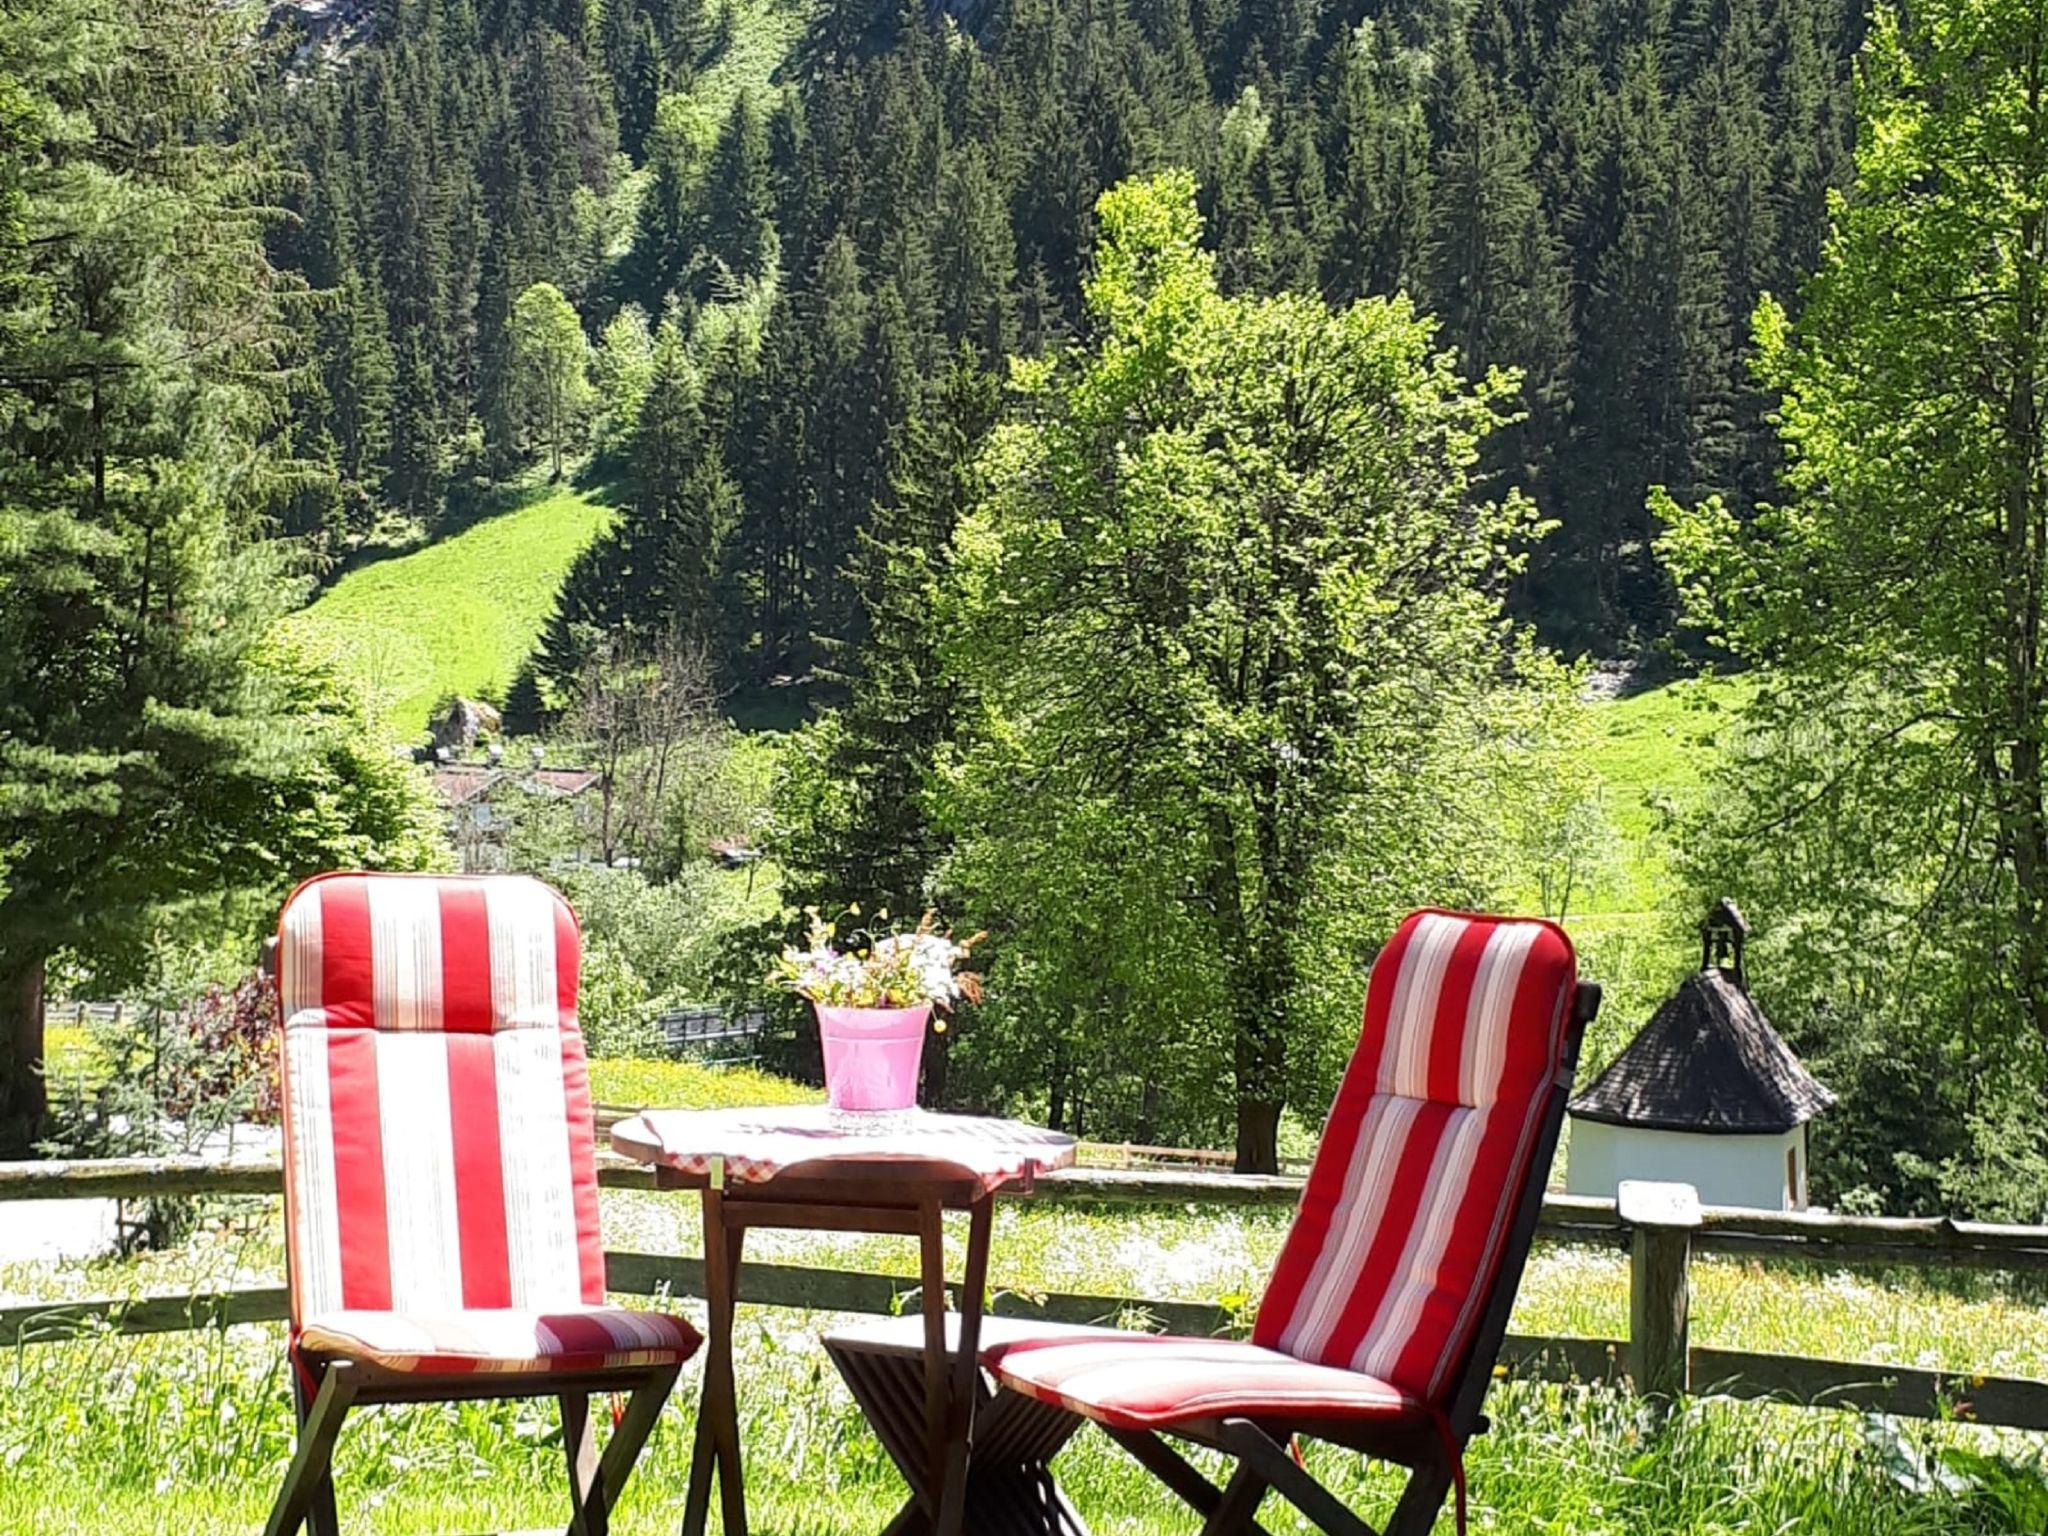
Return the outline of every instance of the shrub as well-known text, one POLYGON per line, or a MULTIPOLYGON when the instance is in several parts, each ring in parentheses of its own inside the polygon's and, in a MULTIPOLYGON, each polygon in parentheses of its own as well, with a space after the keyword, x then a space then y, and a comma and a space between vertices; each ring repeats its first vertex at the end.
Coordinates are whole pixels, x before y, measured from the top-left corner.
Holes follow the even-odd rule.
POLYGON ((654 1021, 665 1004, 651 994, 648 986, 628 956, 612 944, 601 940, 584 944, 577 1013, 588 1053, 593 1056, 642 1056, 660 1053, 662 1039, 654 1021))
POLYGON ((280 1098, 278 1037, 282 1024, 279 995, 271 979, 258 971, 231 988, 210 984, 177 1020, 175 1046, 164 1051, 159 1106, 163 1114, 180 1121, 218 1126, 237 1120, 270 1126, 280 1122, 280 1098))
MULTIPOLYGON (((231 988, 209 983, 194 990, 188 979, 162 982, 138 1013, 91 1025, 91 1052, 100 1071, 71 1079, 52 1107, 52 1135, 38 1146, 49 1155, 82 1158, 151 1157, 200 1152, 231 1126, 251 1122, 274 1125, 278 1117, 278 997, 268 978, 253 974, 231 988)), ((178 1241, 195 1226, 203 1202, 182 1196, 123 1202, 119 1240, 124 1252, 178 1241)))

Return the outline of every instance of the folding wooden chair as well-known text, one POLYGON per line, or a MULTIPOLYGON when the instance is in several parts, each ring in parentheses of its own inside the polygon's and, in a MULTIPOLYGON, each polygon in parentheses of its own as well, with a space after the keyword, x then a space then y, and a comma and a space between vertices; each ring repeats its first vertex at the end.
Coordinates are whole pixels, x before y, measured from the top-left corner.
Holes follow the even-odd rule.
POLYGON ((1206 1519, 1205 1536, 1250 1532, 1264 1494, 1276 1490, 1329 1536, 1373 1536, 1373 1528, 1310 1476, 1291 1451, 1294 1436, 1317 1437, 1412 1469, 1386 1536, 1424 1536, 1454 1488, 1460 1533, 1465 1529, 1464 1445, 1486 1426, 1480 1410, 1533 1236, 1584 1029, 1598 1009, 1598 986, 1578 982, 1573 948, 1562 930, 1548 923, 1431 911, 1409 917, 1380 956, 1370 980, 1362 1037, 1335 1100, 1302 1199, 1249 1340, 1162 1337, 1105 1330, 1010 1341, 982 1353, 1000 1386, 1097 1423, 1206 1519), (1228 1453, 1237 1465, 1220 1490, 1161 1437, 1166 1434, 1228 1453))
POLYGON ((267 1525, 267 1536, 287 1536, 309 1521, 316 1536, 337 1531, 330 1458, 344 1415, 355 1405, 556 1395, 561 1402, 575 1536, 598 1536, 698 1335, 681 1317, 606 1306, 595 1171, 593 1112, 576 1009, 579 945, 573 913, 550 888, 523 877, 451 878, 351 874, 321 876, 301 887, 285 906, 279 930, 290 1346, 299 1421, 298 1445, 267 1525), (632 1395, 599 1460, 589 1398, 621 1390, 632 1395))

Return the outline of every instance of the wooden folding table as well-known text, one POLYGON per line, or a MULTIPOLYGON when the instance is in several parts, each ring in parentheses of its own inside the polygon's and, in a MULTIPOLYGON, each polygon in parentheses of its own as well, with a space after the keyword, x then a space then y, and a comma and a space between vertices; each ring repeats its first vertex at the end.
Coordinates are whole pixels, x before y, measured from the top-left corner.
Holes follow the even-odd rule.
POLYGON ((659 1187, 700 1191, 704 1226, 704 1275, 709 1314, 701 1404, 682 1536, 702 1536, 708 1517, 711 1480, 716 1473, 726 1536, 744 1536, 747 1530, 732 1349, 733 1314, 745 1231, 750 1227, 900 1234, 920 1239, 921 1309, 924 1325, 922 1435, 891 1435, 893 1451, 922 1439, 923 1475, 910 1475, 914 1504, 935 1536, 959 1536, 965 1506, 976 1403, 983 1391, 977 1361, 995 1192, 1073 1163, 1072 1138, 1021 1122, 911 1111, 868 1119, 814 1105, 757 1109, 644 1112, 612 1127, 615 1149, 654 1168, 659 1187), (947 1329, 943 1212, 967 1210, 970 1228, 955 1329, 947 1329))

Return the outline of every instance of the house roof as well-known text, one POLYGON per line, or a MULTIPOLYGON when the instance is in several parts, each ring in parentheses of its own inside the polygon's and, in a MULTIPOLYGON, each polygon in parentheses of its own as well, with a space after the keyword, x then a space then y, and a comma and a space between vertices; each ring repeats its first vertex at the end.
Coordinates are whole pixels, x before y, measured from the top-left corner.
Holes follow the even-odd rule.
POLYGON ((573 796, 589 790, 600 782, 602 775, 594 770, 580 769, 556 769, 540 768, 532 774, 533 786, 564 796, 573 796))
POLYGON ((1662 1004, 1633 1042, 1569 1106, 1574 1117, 1614 1125, 1701 1133, 1766 1134, 1790 1131, 1836 1103, 1835 1096, 1809 1074, 1732 973, 1711 966, 1692 975, 1662 1004))
POLYGON ((527 775, 487 764, 442 764, 432 771, 433 787, 447 805, 454 807, 490 797, 502 783, 515 783, 531 792, 563 797, 580 795, 598 784, 603 776, 595 770, 577 768, 539 768, 527 775))
POLYGON ((503 770, 480 764, 454 764, 435 767, 431 775, 433 787, 444 802, 451 806, 460 806, 485 795, 503 774, 503 770))

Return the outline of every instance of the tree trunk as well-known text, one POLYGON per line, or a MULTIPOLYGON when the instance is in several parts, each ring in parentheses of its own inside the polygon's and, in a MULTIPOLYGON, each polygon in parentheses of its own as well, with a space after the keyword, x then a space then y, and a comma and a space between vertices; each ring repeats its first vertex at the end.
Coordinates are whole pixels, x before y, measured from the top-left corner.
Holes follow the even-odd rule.
POLYGON ((1239 1097, 1236 1113, 1235 1171, 1247 1174, 1275 1174, 1279 1172, 1277 1138, 1283 1105, 1278 1099, 1239 1097))
MULTIPOLYGON (((2041 647, 2045 583, 2048 578, 2048 515, 2039 479, 2045 437, 2037 398, 2038 339, 2043 321, 2042 272, 2048 265, 2048 230, 2037 213, 2021 218, 2017 244, 2013 377, 2007 393, 2004 427, 2007 468, 2005 534, 2007 717, 2009 771, 2004 818, 2018 900, 2018 976, 2023 1002, 2037 1035, 2048 1040, 2048 803, 2048 772, 2044 772, 2042 732, 2043 685, 2041 647)), ((2041 59, 2035 57, 2029 83, 2027 120, 2039 125, 2043 116, 2041 59)))
POLYGON ((1048 1079, 1048 1121, 1051 1129, 1065 1130, 1068 1077, 1065 1051, 1062 1044, 1055 1044, 1048 1079))
POLYGON ((1235 1170, 1240 1173, 1273 1174, 1278 1172, 1277 1134, 1285 1096, 1286 1035, 1283 991, 1276 989, 1274 968, 1251 963, 1246 965, 1234 1022, 1233 1061, 1236 1086, 1236 1131, 1235 1170))
POLYGON ((0 1157, 25 1157, 42 1134, 47 1103, 44 1076, 44 991, 45 963, 42 955, 0 959, 0 1157))
MULTIPOLYGON (((1239 840, 1228 810, 1214 805, 1208 814, 1210 861, 1208 892, 1220 950, 1227 958, 1232 994, 1230 1009, 1236 1126, 1235 1169, 1241 1173, 1277 1173, 1277 1134, 1284 1093, 1284 1002, 1288 984, 1280 945, 1260 942, 1247 923, 1242 898, 1239 840)), ((1268 841, 1261 828, 1260 846, 1268 841)))

